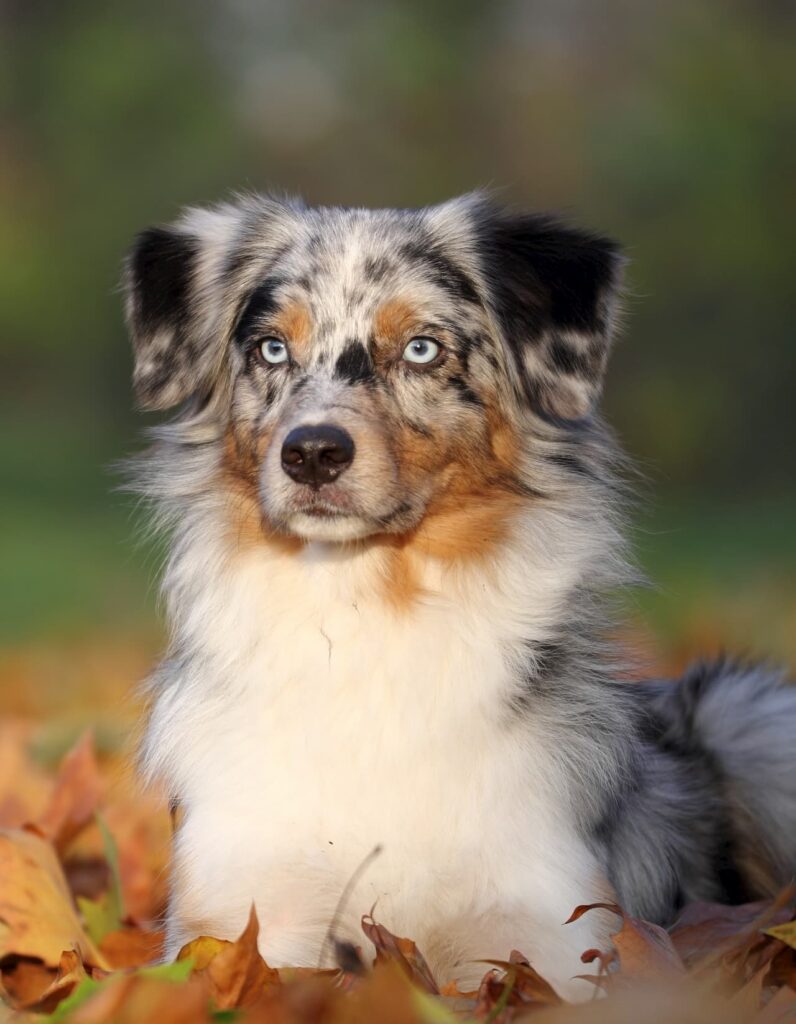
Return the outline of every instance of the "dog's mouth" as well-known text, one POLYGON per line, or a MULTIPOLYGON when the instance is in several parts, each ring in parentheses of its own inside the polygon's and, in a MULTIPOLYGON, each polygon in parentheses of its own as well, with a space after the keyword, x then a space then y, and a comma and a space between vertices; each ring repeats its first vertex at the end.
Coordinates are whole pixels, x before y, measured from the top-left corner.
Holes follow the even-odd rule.
POLYGON ((310 516, 316 518, 336 518, 358 514, 349 496, 339 488, 324 488, 321 492, 311 491, 296 495, 290 503, 290 513, 310 516))

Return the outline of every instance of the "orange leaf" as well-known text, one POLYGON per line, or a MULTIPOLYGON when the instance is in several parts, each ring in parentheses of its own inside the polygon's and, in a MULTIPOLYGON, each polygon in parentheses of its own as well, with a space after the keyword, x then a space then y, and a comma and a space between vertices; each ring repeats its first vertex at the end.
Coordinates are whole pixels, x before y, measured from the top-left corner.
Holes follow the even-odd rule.
POLYGON ((97 808, 102 791, 102 786, 94 750, 92 733, 86 732, 64 759, 60 767, 50 799, 49 804, 37 822, 38 829, 51 840, 59 852, 63 852, 84 827, 91 821, 97 808))
POLYGON ((203 1024, 211 1019, 208 1006, 207 995, 202 984, 192 979, 179 984, 137 974, 119 974, 108 979, 96 993, 69 1015, 69 1024, 178 1024, 203 1024))
POLYGON ((52 846, 47 840, 30 830, 2 830, 0 834, 0 960, 9 955, 37 958, 53 968, 60 963, 62 950, 76 948, 84 961, 106 969, 107 963, 83 929, 73 904, 63 873, 52 846))
POLYGON ((161 953, 164 938, 163 931, 148 931, 136 926, 127 926, 104 935, 100 945, 100 950, 113 969, 119 969, 143 966, 153 962, 161 953))
POLYGON ((47 990, 40 994, 36 1001, 27 1005, 26 1009, 39 1013, 51 1013, 60 1002, 69 995, 86 976, 86 971, 80 958, 75 951, 66 951, 62 953, 57 973, 47 990))
POLYGON ((279 972, 269 967, 260 954, 257 943, 259 932, 259 925, 254 905, 252 905, 247 925, 239 938, 233 942, 203 937, 183 947, 178 958, 183 960, 188 956, 196 956, 203 966, 198 966, 198 973, 206 980, 210 995, 219 1009, 230 1009, 251 1006, 264 996, 267 990, 280 985, 279 972))
POLYGON ((35 1004, 52 984, 57 975, 55 970, 46 966, 40 959, 6 957, 0 964, 0 978, 2 982, 1 992, 6 1001, 15 1009, 21 1009, 35 1004))

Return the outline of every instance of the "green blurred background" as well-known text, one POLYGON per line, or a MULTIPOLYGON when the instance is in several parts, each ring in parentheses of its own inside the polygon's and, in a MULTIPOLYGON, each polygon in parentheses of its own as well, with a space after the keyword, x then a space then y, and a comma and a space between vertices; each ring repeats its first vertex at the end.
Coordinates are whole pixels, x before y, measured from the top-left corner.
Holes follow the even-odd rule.
POLYGON ((4 144, 0 156, 0 315, 2 319, 0 477, 5 495, 0 512, 0 626, 7 695, 41 687, 50 700, 68 702, 94 649, 127 680, 159 643, 152 578, 158 554, 134 537, 141 522, 129 500, 114 493, 109 464, 135 449, 140 425, 131 412, 130 363, 117 290, 121 256, 137 229, 172 217, 181 205, 216 200, 235 188, 280 189, 319 203, 411 205, 433 202, 480 185, 498 187, 507 201, 563 213, 623 240, 632 259, 626 329, 615 354, 606 394, 606 410, 647 479, 635 530, 640 559, 660 586, 629 598, 633 629, 654 658, 674 665, 697 648, 733 647, 796 661, 796 483, 794 479, 794 238, 796 234, 796 7, 792 2, 505 0, 350 2, 346 0, 140 0, 128 2, 17 0, 0 7, 4 144))

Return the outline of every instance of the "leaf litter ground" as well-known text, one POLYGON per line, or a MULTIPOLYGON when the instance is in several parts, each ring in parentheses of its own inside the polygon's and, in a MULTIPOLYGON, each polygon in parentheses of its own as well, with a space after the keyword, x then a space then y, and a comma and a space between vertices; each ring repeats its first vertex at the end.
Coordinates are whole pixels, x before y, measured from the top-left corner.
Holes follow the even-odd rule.
MULTIPOLYGON (((464 993, 435 979, 411 937, 394 936, 371 914, 362 918, 363 947, 335 944, 339 970, 271 968, 258 953, 259 922, 253 907, 246 927, 235 941, 200 935, 182 949, 175 963, 161 963, 162 932, 157 927, 165 904, 170 821, 159 802, 139 791, 120 757, 98 759, 90 736, 85 735, 50 774, 31 757, 31 728, 8 719, 0 729, 0 1020, 48 1020, 84 1024, 189 1024, 214 1021, 353 1024, 452 1024, 457 1021, 514 1022, 609 1024, 783 1024, 796 1020, 796 900, 791 890, 773 900, 733 907, 704 903, 689 904, 670 931, 624 914, 619 906, 600 904, 616 913, 617 929, 610 949, 583 951, 583 973, 594 987, 594 1000, 576 1006, 565 1004, 522 952, 484 962, 484 977, 477 991, 464 993)), ((573 907, 572 921, 595 908, 573 907)))

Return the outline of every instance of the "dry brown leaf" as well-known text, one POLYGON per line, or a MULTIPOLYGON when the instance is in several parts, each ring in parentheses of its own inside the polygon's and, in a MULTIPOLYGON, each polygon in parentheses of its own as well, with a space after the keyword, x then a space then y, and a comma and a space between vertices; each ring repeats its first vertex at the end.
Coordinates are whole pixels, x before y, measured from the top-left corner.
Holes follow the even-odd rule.
POLYGON ((202 984, 194 979, 181 983, 170 982, 142 975, 118 974, 104 983, 100 990, 69 1015, 69 1024, 150 1024, 201 1024, 211 1020, 207 994, 202 984))
MULTIPOLYGON (((662 928, 641 919, 628 916, 617 904, 605 903, 596 903, 577 907, 566 923, 575 922, 585 913, 593 909, 608 909, 619 915, 623 922, 621 930, 611 936, 618 956, 623 982, 627 979, 654 981, 685 974, 685 966, 667 932, 662 928)), ((612 983, 616 976, 611 976, 612 983)))
POLYGON ((513 1012, 516 1008, 530 1005, 522 996, 516 985, 516 976, 501 973, 496 970, 491 970, 484 975, 478 990, 475 1004, 472 1013, 475 1018, 498 1022, 511 1019, 513 1012))
POLYGON ((0 830, 0 960, 9 955, 38 958, 47 966, 56 967, 64 950, 76 949, 84 961, 107 969, 107 963, 85 932, 77 915, 60 865, 50 842, 34 832, 23 830, 0 830))
POLYGON ((791 912, 787 907, 772 908, 772 901, 759 901, 735 906, 704 902, 695 902, 686 906, 670 931, 670 937, 681 958, 689 966, 705 956, 714 956, 720 948, 725 952, 729 952, 734 944, 741 944, 747 940, 750 928, 755 935, 769 912, 774 916, 769 918, 772 924, 788 920, 791 912))
POLYGON ((396 963, 413 982, 431 994, 439 994, 439 988, 422 954, 412 940, 395 936, 389 930, 375 922, 371 914, 362 916, 361 925, 364 933, 376 948, 375 964, 390 962, 396 963))
POLYGON ((188 944, 180 952, 178 959, 197 957, 195 970, 206 982, 210 994, 218 1009, 229 1009, 251 1006, 263 997, 267 991, 280 985, 279 971, 269 967, 259 953, 258 945, 259 925, 254 905, 252 905, 247 925, 239 938, 232 942, 205 937, 188 944))
MULTIPOLYGON (((359 980, 347 996, 338 996, 334 1021, 347 1024, 418 1024, 425 1019, 422 1015, 412 985, 408 983, 404 968, 395 960, 380 961, 366 978, 359 980)), ((301 1018, 293 1017, 296 1022, 301 1018)))
POLYGON ((163 948, 164 935, 163 931, 148 931, 133 925, 129 925, 104 936, 100 944, 100 950, 113 969, 131 968, 150 964, 158 958, 163 948))
POLYGON ((61 957, 56 976, 48 988, 38 998, 34 1003, 28 1004, 27 1009, 37 1013, 51 1013, 61 1001, 71 994, 76 987, 87 975, 83 964, 78 954, 74 951, 64 951, 61 957))
POLYGON ((61 854, 93 818, 98 806, 102 792, 102 784, 95 754, 92 732, 86 732, 63 760, 58 772, 48 805, 37 822, 38 829, 51 840, 61 854))
POLYGON ((49 968, 39 959, 7 957, 0 963, 0 978, 2 995, 14 1010, 35 1004, 48 989, 56 978, 58 972, 53 968, 49 968))
POLYGON ((562 1000, 552 987, 532 966, 525 957, 520 954, 513 952, 509 961, 487 959, 483 962, 499 968, 513 978, 513 987, 524 1002, 534 1002, 544 1005, 553 1006, 562 1005, 562 1000))
POLYGON ((767 983, 774 986, 787 985, 796 991, 796 950, 789 947, 782 947, 775 955, 771 964, 769 977, 767 983))

